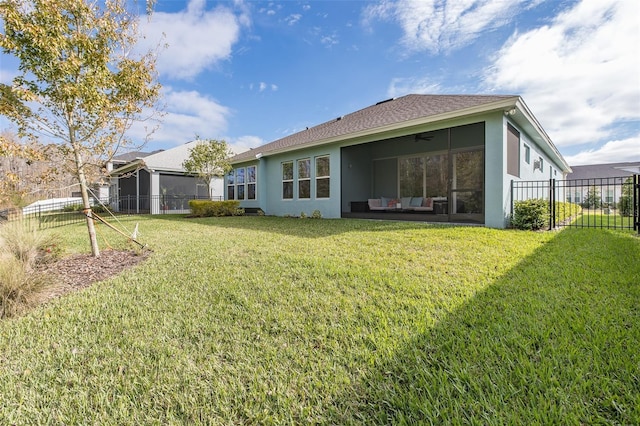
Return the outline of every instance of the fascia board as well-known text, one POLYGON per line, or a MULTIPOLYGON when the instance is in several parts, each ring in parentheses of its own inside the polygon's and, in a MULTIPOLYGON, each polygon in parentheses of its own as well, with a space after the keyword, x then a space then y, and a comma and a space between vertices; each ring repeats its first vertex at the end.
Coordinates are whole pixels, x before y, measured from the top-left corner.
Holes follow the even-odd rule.
POLYGON ((114 169, 110 172, 110 176, 116 176, 143 168, 147 168, 145 163, 142 159, 138 159, 126 165, 116 169, 114 169))
MULTIPOLYGON (((261 152, 264 157, 289 152, 330 144, 349 141, 392 132, 438 122, 504 109, 507 110, 516 106, 519 97, 511 97, 500 101, 445 113, 401 122, 374 128, 339 136, 323 139, 298 146, 261 152)), ((243 160, 232 164, 243 163, 251 160, 243 160)), ((258 147, 253 151, 261 151, 258 147)))
POLYGON ((529 123, 540 137, 539 142, 543 142, 551 150, 546 152, 554 157, 565 166, 565 172, 571 173, 571 168, 566 161, 541 125, 532 113, 522 98, 519 98, 516 106, 522 113, 524 117, 529 123))

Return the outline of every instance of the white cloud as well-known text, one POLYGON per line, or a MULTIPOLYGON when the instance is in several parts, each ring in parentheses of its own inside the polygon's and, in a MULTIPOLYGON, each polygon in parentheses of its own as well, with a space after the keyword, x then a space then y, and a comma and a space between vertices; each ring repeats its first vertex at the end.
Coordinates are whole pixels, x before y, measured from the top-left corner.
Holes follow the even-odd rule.
POLYGON ((205 10, 206 4, 205 0, 190 0, 186 10, 176 13, 155 12, 149 22, 141 22, 142 32, 146 37, 140 41, 141 46, 147 49, 156 47, 158 43, 169 46, 165 49, 160 51, 157 64, 161 76, 179 79, 190 79, 219 62, 230 57, 233 45, 238 41, 241 25, 248 25, 249 19, 243 10, 238 16, 233 11, 225 7, 218 7, 212 10, 205 10))
POLYGON ((286 21, 288 25, 291 26, 299 22, 302 17, 302 15, 300 14, 292 14, 285 18, 285 23, 286 21))
POLYGON ((257 87, 258 92, 263 92, 267 90, 276 91, 278 90, 278 86, 276 84, 263 82, 259 82, 257 85, 251 82, 248 86, 251 91, 255 88, 257 87))
POLYGON ((236 138, 226 139, 227 142, 231 150, 236 154, 237 154, 262 145, 266 143, 261 137, 247 135, 236 138))
MULTIPOLYGON (((169 147, 191 141, 197 135, 203 138, 213 138, 218 139, 227 129, 228 117, 232 112, 226 107, 221 105, 214 100, 195 91, 177 91, 165 86, 163 100, 166 105, 165 114, 161 119, 160 126, 152 136, 153 146, 160 145, 169 147)), ((127 134, 136 142, 144 140, 146 132, 142 123, 136 123, 127 134)))
POLYGON ((571 166, 590 164, 599 164, 621 162, 627 162, 640 161, 640 134, 634 137, 622 140, 616 140, 608 142, 599 148, 586 150, 574 155, 564 157, 571 166))
POLYGON ((415 94, 432 94, 439 93, 441 89, 439 84, 430 80, 428 77, 422 78, 408 77, 410 78, 393 78, 387 90, 388 97, 399 97, 410 93, 415 94))
POLYGON ((640 15, 640 4, 634 0, 583 1, 557 16, 551 24, 522 34, 515 34, 496 56, 493 66, 487 70, 485 78, 490 90, 503 93, 510 92, 522 95, 558 147, 605 141, 615 137, 611 135, 613 124, 623 121, 640 121, 640 79, 640 56, 634 48, 640 45, 637 17, 640 15))
POLYGON ((326 47, 331 47, 331 46, 339 44, 339 37, 334 32, 334 34, 322 36, 320 40, 321 43, 326 47))
POLYGON ((402 42, 409 51, 428 51, 435 53, 450 51, 470 43, 482 33, 494 29, 507 23, 524 5, 531 6, 526 0, 501 1, 487 0, 465 0, 423 1, 405 0, 396 2, 388 0, 384 0, 364 9, 363 18, 365 25, 369 25, 373 21, 378 19, 397 22, 402 28, 404 33, 402 42))

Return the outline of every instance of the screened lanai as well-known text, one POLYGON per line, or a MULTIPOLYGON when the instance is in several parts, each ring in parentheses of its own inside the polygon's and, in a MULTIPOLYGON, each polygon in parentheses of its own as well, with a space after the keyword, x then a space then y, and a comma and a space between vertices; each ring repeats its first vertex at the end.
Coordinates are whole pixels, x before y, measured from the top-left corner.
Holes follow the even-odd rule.
POLYGON ((341 151, 342 166, 341 204, 343 217, 397 218, 407 220, 484 223, 485 163, 485 122, 479 122, 467 125, 446 128, 363 144, 345 147, 341 151), (381 199, 383 209, 371 210, 370 199, 381 199), (421 200, 432 208, 415 208, 421 200))

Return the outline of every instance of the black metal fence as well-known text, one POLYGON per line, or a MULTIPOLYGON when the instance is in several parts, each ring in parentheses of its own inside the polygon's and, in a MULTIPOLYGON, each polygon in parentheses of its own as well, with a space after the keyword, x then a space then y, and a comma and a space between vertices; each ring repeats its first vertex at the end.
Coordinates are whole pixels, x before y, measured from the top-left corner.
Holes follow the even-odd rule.
POLYGON ((188 213, 190 210, 189 201, 196 199, 222 201, 223 197, 203 197, 191 195, 173 195, 143 196, 130 195, 112 198, 107 201, 103 202, 111 211, 120 213, 133 214, 169 214, 188 213))
POLYGON ((511 181, 511 210, 512 216, 515 202, 533 199, 541 199, 549 201, 549 229, 561 227, 597 228, 618 229, 632 229, 640 232, 640 179, 638 175, 624 177, 597 178, 570 180, 518 181, 511 181))
MULTIPOLYGON (((82 201, 78 198, 61 200, 48 200, 37 203, 24 208, 17 208, 0 211, 0 221, 22 220, 27 226, 39 229, 51 228, 83 222, 86 218, 82 211, 82 201)), ((107 213, 122 216, 141 214, 186 214, 190 213, 189 201, 195 199, 209 199, 195 196, 181 196, 162 195, 158 196, 134 196, 114 197, 107 200, 101 200, 91 199, 92 209, 99 214, 107 213)), ((223 197, 215 197, 214 200, 220 201, 223 197)))

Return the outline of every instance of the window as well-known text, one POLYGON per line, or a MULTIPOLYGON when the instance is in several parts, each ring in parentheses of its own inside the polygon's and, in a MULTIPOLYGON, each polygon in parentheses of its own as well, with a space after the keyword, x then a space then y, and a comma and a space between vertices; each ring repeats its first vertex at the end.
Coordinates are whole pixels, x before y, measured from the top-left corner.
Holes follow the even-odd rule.
POLYGON ((315 161, 316 171, 316 198, 330 198, 330 156, 323 156, 321 157, 316 157, 315 161))
POLYGON ((233 170, 230 170, 227 176, 227 199, 230 200, 234 200, 235 198, 235 170, 231 169, 233 170))
POLYGON ((256 200, 256 166, 248 166, 247 169, 247 200, 256 200))
POLYGON ((308 159, 297 160, 297 164, 298 192, 298 199, 310 199, 311 195, 310 186, 311 181, 310 164, 310 159, 306 158, 308 159))
POLYGON ((607 194, 605 198, 605 202, 608 203, 613 203, 614 199, 614 191, 610 189, 607 189, 607 194))
POLYGON ((293 199, 293 161, 282 162, 282 189, 283 187, 282 198, 285 199, 293 199))
POLYGON ((252 200, 256 199, 257 171, 257 166, 247 166, 249 167, 233 169, 228 173, 226 181, 227 183, 227 200, 243 200, 247 199, 252 200))
POLYGON ((529 146, 525 144, 524 143, 525 159, 526 164, 530 164, 531 159, 530 157, 531 151, 529 146))
POLYGON ((512 126, 509 123, 507 126, 507 173, 514 176, 519 177, 520 165, 520 155, 519 151, 520 145, 520 133, 512 126))
POLYGON ((239 200, 244 200, 245 198, 245 168, 239 168, 235 170, 236 174, 236 199, 239 200))

